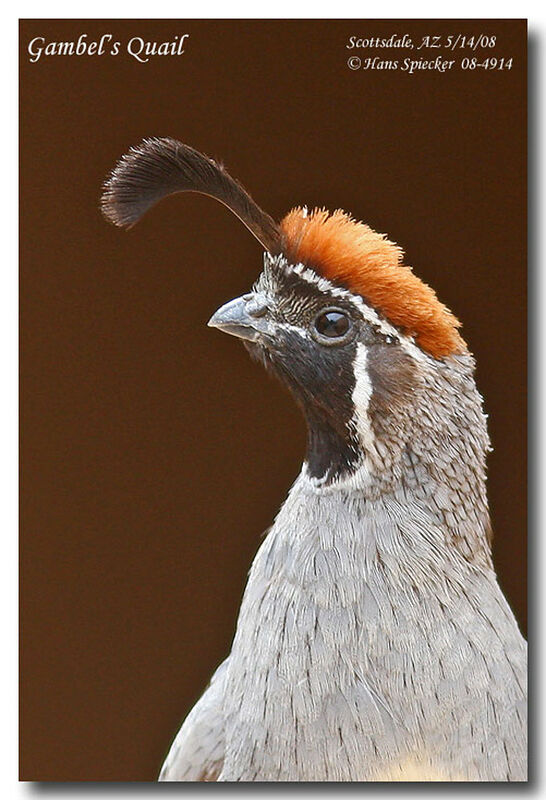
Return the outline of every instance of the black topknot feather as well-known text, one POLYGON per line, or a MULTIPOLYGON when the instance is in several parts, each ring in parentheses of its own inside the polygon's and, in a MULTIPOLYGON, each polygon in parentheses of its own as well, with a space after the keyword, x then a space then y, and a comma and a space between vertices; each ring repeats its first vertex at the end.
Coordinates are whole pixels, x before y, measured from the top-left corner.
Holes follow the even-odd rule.
POLYGON ((260 209, 243 187, 227 173, 223 166, 190 147, 172 138, 150 138, 133 147, 120 160, 106 182, 101 200, 101 208, 104 215, 110 222, 121 227, 131 227, 155 204, 163 198, 174 193, 188 191, 207 195, 221 202, 234 213, 269 252, 277 252, 279 248, 279 229, 273 219, 260 209))

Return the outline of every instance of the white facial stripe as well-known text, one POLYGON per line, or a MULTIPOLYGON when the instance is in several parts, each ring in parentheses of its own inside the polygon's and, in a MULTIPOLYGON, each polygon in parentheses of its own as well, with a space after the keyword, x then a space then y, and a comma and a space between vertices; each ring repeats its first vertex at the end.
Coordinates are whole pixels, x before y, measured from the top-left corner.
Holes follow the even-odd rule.
POLYGON ((354 491, 360 491, 369 485, 372 479, 370 462, 368 458, 369 453, 375 451, 375 436, 369 414, 369 405, 373 390, 367 367, 367 350, 364 344, 358 343, 354 364, 355 386, 352 395, 352 399, 355 410, 351 425, 362 447, 362 452, 359 462, 354 471, 342 475, 331 483, 328 474, 318 479, 309 475, 306 463, 304 463, 299 479, 310 491, 322 493, 342 489, 349 492, 354 491))
POLYGON ((367 349, 362 343, 358 343, 354 364, 355 386, 352 395, 352 399, 355 410, 355 424, 358 436, 363 448, 364 452, 369 451, 374 447, 374 440, 375 438, 369 414, 369 405, 373 390, 367 367, 367 349))

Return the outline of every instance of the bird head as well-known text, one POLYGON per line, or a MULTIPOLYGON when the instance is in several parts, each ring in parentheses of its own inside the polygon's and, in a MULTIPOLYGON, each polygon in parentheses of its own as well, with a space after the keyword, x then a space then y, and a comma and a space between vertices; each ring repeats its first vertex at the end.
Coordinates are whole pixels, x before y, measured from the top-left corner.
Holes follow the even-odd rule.
POLYGON ((210 319, 209 325, 240 338, 250 352, 287 385, 304 411, 308 425, 308 451, 304 469, 309 480, 322 488, 358 480, 380 491, 401 481, 419 483, 439 470, 451 470, 482 475, 487 438, 480 399, 473 381, 474 363, 459 332, 459 322, 422 280, 404 262, 401 248, 342 210, 295 208, 277 225, 219 163, 172 139, 148 139, 129 151, 114 169, 104 188, 102 211, 113 224, 130 227, 157 201, 175 192, 194 191, 214 197, 236 214, 264 247, 264 267, 251 291, 222 305, 210 319))

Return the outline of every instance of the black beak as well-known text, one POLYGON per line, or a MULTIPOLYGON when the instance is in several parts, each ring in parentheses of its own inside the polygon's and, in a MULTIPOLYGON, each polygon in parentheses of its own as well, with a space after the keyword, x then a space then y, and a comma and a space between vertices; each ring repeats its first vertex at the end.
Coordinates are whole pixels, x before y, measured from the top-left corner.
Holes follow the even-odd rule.
POLYGON ((267 305, 265 300, 262 296, 251 293, 230 301, 217 310, 209 320, 208 326, 217 328, 222 331, 248 341, 255 341, 263 334, 272 333, 272 326, 265 316, 267 312, 267 305))

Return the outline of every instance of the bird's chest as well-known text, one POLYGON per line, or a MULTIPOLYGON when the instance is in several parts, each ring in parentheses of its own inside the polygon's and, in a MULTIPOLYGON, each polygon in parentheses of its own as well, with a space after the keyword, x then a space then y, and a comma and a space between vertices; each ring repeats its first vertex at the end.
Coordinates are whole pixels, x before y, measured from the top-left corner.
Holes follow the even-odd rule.
POLYGON ((221 780, 316 781, 458 780, 462 769, 467 780, 507 771, 504 742, 499 735, 500 718, 519 697, 513 669, 521 671, 519 634, 515 628, 510 646, 515 652, 516 666, 505 655, 506 644, 496 631, 506 626, 505 614, 491 583, 466 583, 464 591, 449 582, 448 575, 458 573, 450 564, 439 567, 435 559, 441 545, 430 537, 414 538, 412 548, 403 548, 407 526, 422 524, 406 516, 392 519, 381 507, 366 515, 356 508, 318 502, 313 505, 290 497, 254 561, 243 601, 227 673, 224 706, 226 754, 221 780), (491 767, 490 749, 494 740, 500 766, 491 767), (492 682, 492 672, 503 677, 492 682))
POLYGON ((399 750, 407 734, 395 723, 399 709, 390 708, 382 687, 376 681, 369 663, 369 652, 388 654, 389 648, 384 631, 380 632, 378 602, 362 578, 362 569, 355 566, 360 555, 340 552, 339 548, 293 549, 289 559, 280 540, 272 549, 264 548, 254 566, 244 598, 230 662, 226 696, 226 715, 228 750, 224 772, 227 777, 231 768, 238 780, 317 780, 350 781, 366 779, 365 765, 376 761, 379 747, 387 760, 399 750))

